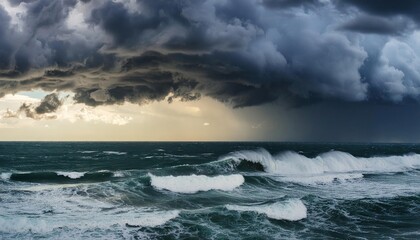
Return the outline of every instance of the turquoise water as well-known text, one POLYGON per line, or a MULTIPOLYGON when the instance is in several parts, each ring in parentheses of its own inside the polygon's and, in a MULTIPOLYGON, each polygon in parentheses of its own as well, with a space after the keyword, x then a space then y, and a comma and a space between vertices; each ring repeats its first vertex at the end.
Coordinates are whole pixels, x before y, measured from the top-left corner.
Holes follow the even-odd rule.
POLYGON ((410 144, 352 144, 242 143, 39 143, 5 143, 0 143, 0 239, 189 239, 420 239, 420 145, 410 144))

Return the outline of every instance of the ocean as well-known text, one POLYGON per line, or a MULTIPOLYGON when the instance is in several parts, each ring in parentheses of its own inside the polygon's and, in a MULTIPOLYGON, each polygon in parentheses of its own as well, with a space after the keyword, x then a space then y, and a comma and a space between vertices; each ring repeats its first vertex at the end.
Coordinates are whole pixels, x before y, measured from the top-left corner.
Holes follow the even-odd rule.
POLYGON ((1 142, 0 147, 0 239, 420 239, 420 144, 331 144, 297 143, 183 142, 1 142))

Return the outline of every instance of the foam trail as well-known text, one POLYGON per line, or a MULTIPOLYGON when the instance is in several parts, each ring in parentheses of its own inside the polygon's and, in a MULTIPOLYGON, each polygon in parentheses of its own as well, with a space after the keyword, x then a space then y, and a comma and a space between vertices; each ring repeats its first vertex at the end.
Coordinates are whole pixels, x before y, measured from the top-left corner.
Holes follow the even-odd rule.
POLYGON ((230 191, 242 185, 245 181, 243 176, 239 174, 229 175, 223 175, 212 177, 201 175, 177 176, 156 176, 149 173, 151 180, 151 185, 158 189, 162 189, 180 193, 195 193, 200 191, 219 190, 226 191, 230 191))
POLYGON ((94 153, 98 151, 78 151, 80 153, 85 154, 94 153))
POLYGON ((271 204, 260 205, 248 206, 230 205, 226 205, 227 210, 239 211, 256 212, 260 214, 263 214, 270 218, 278 220, 283 220, 296 221, 301 220, 307 217, 307 208, 301 200, 297 199, 290 199, 284 202, 278 202, 271 204))
POLYGON ((288 151, 274 156, 264 149, 260 149, 255 151, 240 151, 232 153, 221 159, 223 160, 232 159, 238 163, 243 160, 261 164, 266 172, 284 175, 311 175, 329 173, 342 173, 359 171, 364 172, 397 172, 411 170, 420 167, 420 154, 413 154, 396 156, 361 158, 355 157, 348 153, 335 151, 324 153, 314 158, 309 158, 295 152, 288 151))
POLYGON ((58 177, 59 176, 63 176, 67 177, 71 179, 78 179, 84 176, 86 172, 57 172, 58 177))
POLYGON ((19 233, 24 233, 29 231, 35 233, 48 233, 61 228, 80 229, 84 230, 91 229, 109 229, 117 227, 115 226, 124 227, 154 227, 162 225, 179 216, 180 210, 148 212, 137 212, 134 214, 128 212, 120 209, 120 211, 116 212, 112 215, 93 213, 97 219, 97 221, 92 221, 92 219, 79 216, 79 219, 74 218, 64 219, 57 219, 49 216, 42 218, 14 217, 13 218, 0 216, 0 232, 19 233))

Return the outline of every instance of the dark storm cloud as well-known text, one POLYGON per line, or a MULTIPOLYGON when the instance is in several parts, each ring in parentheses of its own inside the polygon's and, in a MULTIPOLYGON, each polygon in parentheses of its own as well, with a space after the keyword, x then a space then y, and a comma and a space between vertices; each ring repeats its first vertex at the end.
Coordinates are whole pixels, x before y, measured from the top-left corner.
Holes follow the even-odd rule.
POLYGON ((311 0, 292 1, 288 0, 240 0, 114 1, 92 1, 58 0, 18 1, 10 0, 11 5, 25 8, 24 14, 18 16, 20 31, 13 30, 11 16, 0 7, 0 96, 10 93, 40 89, 47 91, 72 91, 76 102, 94 106, 130 102, 142 104, 154 101, 172 100, 190 101, 209 96, 234 107, 243 107, 263 104, 280 99, 299 104, 323 100, 342 101, 382 101, 400 102, 407 98, 418 99, 420 94, 415 89, 420 86, 420 70, 416 67, 419 53, 412 36, 415 26, 411 23, 418 19, 412 10, 418 8, 417 1, 407 1, 398 6, 388 1, 355 1, 334 2, 311 0), (401 39, 389 40, 391 36, 401 36, 401 39), (408 56, 415 61, 403 61, 408 56), (365 33, 375 33, 360 38, 365 33), (397 52, 397 47, 406 51, 397 52))
POLYGON ((11 43, 8 41, 10 40, 4 37, 8 35, 10 30, 9 27, 10 22, 10 18, 7 13, 1 5, 0 7, 0 59, 0 74, 4 74, 4 72, 8 72, 7 70, 5 71, 1 71, 1 69, 7 69, 9 65, 10 59, 11 56, 13 52, 11 43))
POLYGON ((53 119, 57 117, 53 114, 62 106, 63 102, 55 92, 51 94, 47 95, 43 98, 39 104, 35 105, 36 104, 23 103, 16 112, 8 110, 2 114, 1 118, 18 118, 22 114, 29 118, 36 119, 36 120, 43 119, 53 119))
POLYGON ((389 16, 404 15, 412 18, 417 21, 420 21, 420 15, 418 14, 420 11, 420 2, 416 0, 393 1, 373 0, 365 1, 367 0, 344 0, 342 1, 336 1, 336 3, 356 7, 368 13, 371 13, 376 15, 389 16))
POLYGON ((62 102, 57 95, 53 93, 46 96, 44 98, 39 105, 35 107, 35 112, 38 114, 52 113, 56 111, 62 104, 62 102))
POLYGON ((283 8, 292 7, 311 6, 323 4, 316 0, 263 0, 263 3, 268 7, 274 7, 283 8))

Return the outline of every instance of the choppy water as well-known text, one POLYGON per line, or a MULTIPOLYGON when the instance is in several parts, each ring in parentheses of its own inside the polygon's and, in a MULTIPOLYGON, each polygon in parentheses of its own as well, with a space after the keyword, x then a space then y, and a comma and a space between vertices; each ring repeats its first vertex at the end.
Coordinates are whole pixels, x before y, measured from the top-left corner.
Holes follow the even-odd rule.
POLYGON ((265 143, 0 143, 0 239, 31 239, 35 238, 72 239, 90 238, 96 239, 314 239, 420 239, 420 145, 368 145, 265 143))

